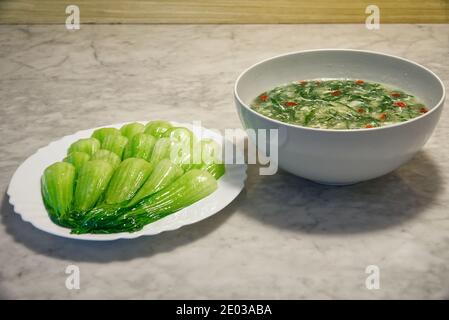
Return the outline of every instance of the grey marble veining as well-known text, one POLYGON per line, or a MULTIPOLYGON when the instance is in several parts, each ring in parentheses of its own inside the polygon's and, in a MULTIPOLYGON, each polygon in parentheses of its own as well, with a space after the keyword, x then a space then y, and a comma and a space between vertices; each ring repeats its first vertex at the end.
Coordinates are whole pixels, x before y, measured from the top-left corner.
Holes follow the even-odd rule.
POLYGON ((425 148, 412 160, 398 170, 379 179, 347 187, 321 186, 282 172, 272 176, 258 176, 256 167, 250 166, 246 189, 231 205, 218 214, 204 221, 175 231, 133 240, 98 243, 61 239, 37 230, 14 214, 5 194, 11 176, 20 163, 39 148, 58 138, 82 129, 130 120, 167 119, 186 122, 200 119, 205 126, 219 129, 240 127, 232 96, 233 82, 243 69, 264 58, 290 51, 327 47, 369 49, 398 55, 420 62, 434 71, 449 84, 449 25, 383 25, 379 31, 368 31, 361 25, 323 25, 169 26, 102 26, 82 25, 79 31, 68 31, 62 26, 0 26, 0 176, 1 198, 0 251, 0 298, 345 298, 449 298, 449 113, 444 110, 439 126, 425 148), (70 264, 80 266, 82 289, 70 291, 65 288, 65 267, 70 264), (380 290, 368 290, 365 286, 365 267, 378 264, 381 274, 380 290))

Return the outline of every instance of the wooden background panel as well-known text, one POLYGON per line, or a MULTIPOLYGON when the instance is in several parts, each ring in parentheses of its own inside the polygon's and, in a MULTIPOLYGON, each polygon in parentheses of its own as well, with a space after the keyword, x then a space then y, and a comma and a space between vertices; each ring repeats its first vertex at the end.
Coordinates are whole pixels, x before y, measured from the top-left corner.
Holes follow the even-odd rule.
POLYGON ((71 4, 79 5, 82 23, 255 23, 362 23, 366 20, 365 7, 370 4, 376 4, 381 9, 381 23, 449 23, 449 0, 309 0, 135 0, 0 0, 0 23, 27 24, 65 23, 66 16, 65 7, 71 4))

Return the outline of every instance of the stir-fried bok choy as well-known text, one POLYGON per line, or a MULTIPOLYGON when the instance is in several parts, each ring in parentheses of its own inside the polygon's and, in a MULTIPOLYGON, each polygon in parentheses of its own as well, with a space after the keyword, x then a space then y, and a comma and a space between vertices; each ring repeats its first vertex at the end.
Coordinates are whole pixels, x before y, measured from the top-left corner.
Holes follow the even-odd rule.
POLYGON ((91 136, 81 139, 71 144, 64 159, 47 167, 43 173, 41 181, 41 189, 44 203, 52 222, 71 229, 74 234, 132 232, 140 230, 146 225, 189 206, 214 192, 218 186, 217 180, 225 173, 225 167, 222 161, 220 144, 210 139, 198 140, 194 133, 187 128, 173 126, 169 121, 150 121, 145 125, 137 122, 125 124, 119 129, 111 127, 96 129, 91 136))

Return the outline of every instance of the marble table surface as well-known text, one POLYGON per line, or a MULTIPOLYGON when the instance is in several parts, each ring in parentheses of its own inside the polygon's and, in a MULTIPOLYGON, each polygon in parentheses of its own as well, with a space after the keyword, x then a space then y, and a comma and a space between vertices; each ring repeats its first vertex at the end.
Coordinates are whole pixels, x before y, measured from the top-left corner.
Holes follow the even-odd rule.
POLYGON ((416 61, 432 69, 449 84, 449 25, 382 25, 380 30, 366 30, 363 25, 117 25, 82 25, 78 32, 56 26, 0 26, 0 167, 1 209, 0 238, 0 298, 58 299, 63 298, 161 299, 176 298, 274 298, 311 299, 449 298, 449 112, 445 109, 437 129, 425 147, 414 159, 391 174, 375 180, 347 187, 333 187, 318 185, 282 172, 272 176, 259 176, 257 167, 250 165, 246 188, 235 201, 220 213, 202 222, 156 236, 102 243, 70 240, 49 235, 20 220, 10 206, 5 192, 12 175, 19 164, 41 147, 56 139, 81 129, 133 120, 164 119, 186 122, 201 120, 204 126, 219 129, 241 127, 234 107, 232 94, 233 82, 243 69, 264 58, 291 51, 326 47, 368 49, 402 56, 416 61), (380 271, 380 289, 368 290, 365 284, 367 265, 377 265, 380 271), (80 271, 80 289, 66 289, 66 267, 76 265, 80 271))

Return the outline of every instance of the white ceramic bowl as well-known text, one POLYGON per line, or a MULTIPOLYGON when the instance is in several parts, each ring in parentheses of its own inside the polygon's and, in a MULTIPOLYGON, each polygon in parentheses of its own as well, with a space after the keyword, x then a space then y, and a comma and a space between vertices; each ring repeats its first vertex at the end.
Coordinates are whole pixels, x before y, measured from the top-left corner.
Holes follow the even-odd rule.
MULTIPOLYGON (((374 52, 353 50, 326 49, 296 52, 274 57, 255 64, 243 72, 236 81, 234 92, 237 109, 243 126, 247 129, 279 129, 279 154, 278 163, 279 167, 291 173, 320 183, 340 185, 350 184, 378 177, 390 172, 406 162, 424 145, 431 135, 440 117, 445 97, 445 89, 443 83, 433 72, 418 64, 402 58, 374 52), (316 129, 287 124, 267 117, 253 111, 249 106, 252 100, 261 93, 281 84, 304 79, 316 79, 319 78, 343 78, 360 79, 388 84, 415 95, 428 106, 429 112, 412 120, 388 126, 370 129, 342 130, 316 129)), ((265 145, 257 145, 260 149, 265 150, 265 145)))

